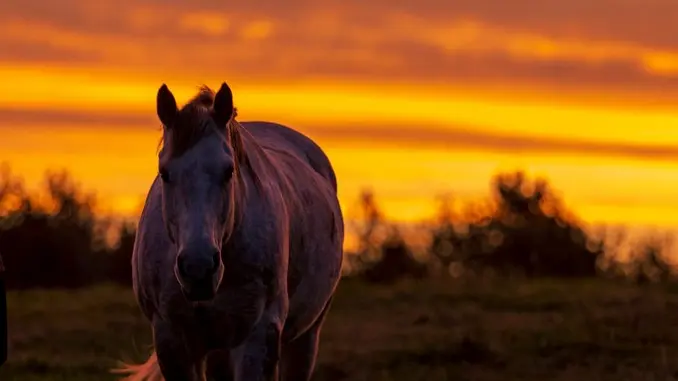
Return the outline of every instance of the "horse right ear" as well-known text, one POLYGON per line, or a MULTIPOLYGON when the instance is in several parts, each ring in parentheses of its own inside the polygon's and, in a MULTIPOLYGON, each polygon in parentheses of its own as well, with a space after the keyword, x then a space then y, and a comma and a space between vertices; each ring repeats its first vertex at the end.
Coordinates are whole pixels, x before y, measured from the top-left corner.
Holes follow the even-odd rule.
POLYGON ((157 114, 159 118, 162 123, 166 128, 170 128, 174 123, 178 110, 175 98, 171 92, 164 83, 159 89, 157 95, 157 114))

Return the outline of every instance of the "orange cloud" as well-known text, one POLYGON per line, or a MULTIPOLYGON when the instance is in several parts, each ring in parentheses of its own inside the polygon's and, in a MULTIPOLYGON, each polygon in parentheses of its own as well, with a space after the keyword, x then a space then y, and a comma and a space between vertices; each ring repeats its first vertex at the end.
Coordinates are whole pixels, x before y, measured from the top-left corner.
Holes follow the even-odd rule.
POLYGON ((242 37, 246 40, 259 40, 264 39, 268 37, 273 33, 274 27, 272 22, 261 20, 258 21, 250 22, 241 30, 242 37))
POLYGON ((156 1, 104 0, 93 3, 83 1, 28 0, 20 4, 0 4, 0 46, 5 64, 57 61, 79 66, 84 70, 93 66, 124 68, 140 72, 168 71, 178 75, 229 76, 254 79, 336 79, 362 81, 395 81, 453 83, 489 83, 498 81, 554 85, 564 82, 575 83, 582 88, 605 88, 618 85, 630 92, 647 88, 678 93, 678 41, 673 20, 666 14, 678 14, 678 3, 670 0, 657 0, 650 3, 634 0, 612 5, 608 0, 518 0, 503 4, 492 0, 443 2, 436 0, 424 0, 415 4, 377 2, 350 4, 327 0, 312 3, 296 0, 282 6, 272 1, 243 4, 214 5, 156 1))
MULTIPOLYGON (((671 110, 643 110, 635 106, 624 109, 586 105, 571 105, 554 103, 548 100, 528 100, 512 97, 510 93, 502 98, 452 89, 446 92, 427 92, 427 87, 405 86, 382 89, 347 85, 321 83, 292 85, 288 84, 252 85, 236 81, 234 88, 235 98, 244 118, 277 120, 296 125, 358 123, 372 127, 390 123, 414 126, 476 126, 486 132, 510 135, 519 131, 527 136, 557 139, 590 140, 645 144, 678 144, 678 133, 674 127, 678 122, 678 115, 671 110), (596 132, 592 137, 592 126, 596 132)), ((0 82, 0 103, 7 108, 37 110, 94 110, 133 114, 144 113, 153 114, 153 100, 162 77, 144 79, 102 74, 95 76, 72 69, 53 73, 25 68, 0 68, 0 75, 9 78, 24 77, 22 81, 0 82)), ((198 81, 189 85, 180 82, 171 86, 179 99, 187 99, 195 93, 198 81)), ((206 83, 219 83, 221 79, 212 79, 206 83)))
MULTIPOLYGON (((201 11, 199 12, 192 12, 181 16, 179 22, 179 27, 188 31, 197 31, 207 35, 216 36, 222 35, 229 30, 230 22, 228 18, 221 14, 201 11)), ((153 19, 153 15, 149 15, 149 19, 153 19)))
MULTIPOLYGON (((441 126, 430 125, 426 126, 401 124, 335 125, 328 121, 319 126, 305 123, 297 127, 320 141, 357 147, 365 146, 400 147, 404 149, 420 148, 511 153, 524 153, 558 155, 577 155, 630 158, 646 160, 661 160, 673 161, 678 160, 678 144, 649 144, 615 141, 603 141, 532 136, 519 133, 495 132, 481 127, 441 126)), ((42 126, 51 126, 56 129, 64 127, 68 130, 84 131, 88 129, 96 131, 99 126, 120 126, 122 132, 133 128, 148 129, 159 124, 153 112, 134 114, 119 114, 106 112, 32 110, 28 111, 0 108, 0 129, 42 126)))

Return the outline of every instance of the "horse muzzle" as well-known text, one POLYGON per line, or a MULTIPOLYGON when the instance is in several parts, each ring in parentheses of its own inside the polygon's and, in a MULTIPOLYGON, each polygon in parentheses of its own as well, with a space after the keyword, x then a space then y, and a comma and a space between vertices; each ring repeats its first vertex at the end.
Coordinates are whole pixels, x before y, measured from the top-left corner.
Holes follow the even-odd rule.
POLYGON ((223 274, 223 265, 219 251, 214 249, 211 255, 197 255, 184 252, 180 252, 177 257, 177 261, 174 269, 175 275, 187 300, 191 302, 202 302, 211 300, 215 296, 223 274))

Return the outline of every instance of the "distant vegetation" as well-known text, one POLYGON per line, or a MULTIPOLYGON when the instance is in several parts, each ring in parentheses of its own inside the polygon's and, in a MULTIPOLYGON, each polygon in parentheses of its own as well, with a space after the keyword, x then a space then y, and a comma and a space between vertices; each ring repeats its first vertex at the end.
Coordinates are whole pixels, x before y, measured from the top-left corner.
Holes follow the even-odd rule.
MULTIPOLYGON (((499 276, 579 278, 594 277, 622 278, 638 282, 669 281, 674 278, 674 269, 666 257, 671 244, 670 237, 649 236, 631 246, 625 231, 603 228, 596 232, 586 231, 545 180, 529 178, 521 172, 498 174, 492 181, 493 198, 484 203, 462 205, 447 197, 441 200, 438 219, 407 234, 402 234, 402 228, 386 220, 373 193, 365 192, 361 199, 360 216, 350 219, 349 227, 358 239, 357 252, 347 255, 347 275, 379 283, 393 282, 402 278, 499 276), (422 248, 411 243, 411 237, 426 243, 422 248)), ((104 281, 130 285, 130 260, 135 234, 133 221, 123 221, 95 214, 96 196, 84 191, 67 172, 47 172, 43 191, 32 193, 26 190, 21 179, 5 165, 0 170, 0 248, 7 270, 8 288, 77 288, 104 281)))
POLYGON ((85 193, 67 172, 48 172, 45 177, 45 191, 34 194, 27 192, 20 177, 13 175, 8 166, 4 165, 0 170, 0 250, 6 269, 6 281, 8 288, 72 288, 85 286, 105 280, 125 284, 131 284, 131 272, 130 259, 135 235, 134 226, 130 221, 116 221, 109 217, 95 215, 96 199, 94 193, 85 193), (108 244, 112 235, 114 242, 112 246, 108 244))

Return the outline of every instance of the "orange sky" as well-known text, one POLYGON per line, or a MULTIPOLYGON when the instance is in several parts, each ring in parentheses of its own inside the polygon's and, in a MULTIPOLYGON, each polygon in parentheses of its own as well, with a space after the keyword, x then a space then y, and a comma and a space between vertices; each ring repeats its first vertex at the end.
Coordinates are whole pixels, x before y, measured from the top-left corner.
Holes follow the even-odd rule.
POLYGON ((584 221, 678 226, 678 51, 678 3, 674 0, 442 0, 348 2, 335 0, 226 2, 158 0, 28 0, 0 3, 0 160, 8 161, 33 186, 38 186, 46 169, 66 167, 88 188, 97 190, 110 210, 130 214, 137 209, 157 169, 155 152, 160 132, 154 109, 156 89, 165 81, 182 103, 203 83, 216 87, 224 80, 232 85, 241 120, 265 119, 290 124, 318 141, 331 157, 339 178, 341 200, 349 216, 360 188, 372 187, 390 218, 413 221, 432 215, 435 195, 448 191, 468 199, 488 194, 490 176, 498 170, 521 168, 548 177, 584 221))

